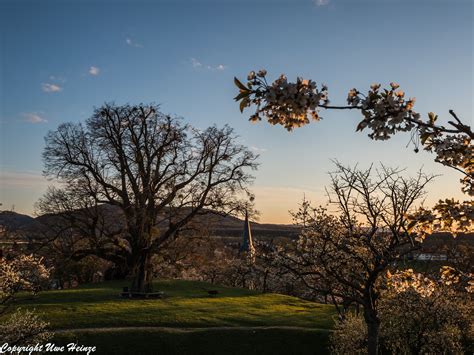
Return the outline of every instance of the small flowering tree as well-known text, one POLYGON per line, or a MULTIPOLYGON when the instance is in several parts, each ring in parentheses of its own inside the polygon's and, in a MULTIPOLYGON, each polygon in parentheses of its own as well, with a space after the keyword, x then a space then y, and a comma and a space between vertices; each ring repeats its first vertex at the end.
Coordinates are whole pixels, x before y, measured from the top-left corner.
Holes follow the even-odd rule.
MULTIPOLYGON (((383 353, 402 354, 423 354, 446 353, 459 354, 472 352, 473 331, 472 326, 473 319, 472 312, 472 296, 473 288, 471 275, 461 273, 449 267, 443 267, 437 275, 426 275, 415 272, 411 269, 398 271, 393 274, 389 272, 385 275, 386 285, 380 302, 379 313, 381 322, 380 329, 380 341, 383 353)), ((367 336, 367 327, 362 318, 352 313, 342 322, 337 325, 332 337, 332 349, 335 354, 358 353, 365 353, 365 340, 367 336)))
POLYGON ((0 258, 0 339, 5 342, 8 342, 10 346, 23 344, 25 341, 35 342, 47 340, 52 334, 47 329, 48 324, 40 319, 34 312, 17 309, 11 312, 12 305, 16 302, 19 293, 24 292, 32 294, 37 294, 42 288, 49 277, 50 270, 43 265, 42 260, 37 258, 32 255, 20 255, 9 258, 0 258))
MULTIPOLYGON (((282 75, 272 83, 268 83, 265 69, 258 72, 250 71, 246 85, 234 77, 234 81, 240 92, 234 99, 240 103, 240 111, 251 106, 257 107, 249 120, 255 122, 264 118, 272 125, 281 125, 288 130, 309 124, 311 120, 317 121, 321 119, 320 110, 355 110, 361 113, 362 117, 357 126, 356 131, 370 130, 368 136, 375 140, 388 140, 398 132, 412 132, 412 141, 415 146, 415 152, 419 152, 419 147, 436 155, 435 161, 458 171, 464 175, 461 179, 462 191, 470 196, 474 196, 474 150, 472 142, 474 133, 471 127, 461 121, 454 111, 449 111, 452 119, 448 121, 448 126, 438 123, 438 116, 430 111, 424 120, 419 113, 414 110, 415 98, 408 98, 398 84, 393 82, 386 88, 382 89, 380 84, 372 84, 366 94, 354 88, 348 91, 347 105, 339 106, 330 105, 327 85, 318 86, 315 81, 298 78, 296 83, 288 82, 286 76, 282 75)), ((423 210, 413 216, 419 231, 428 233, 434 228, 442 228, 452 232, 472 231, 474 227, 474 204, 472 200, 462 202, 449 199, 438 203, 431 211, 423 210)))
POLYGON ((419 247, 419 241, 416 234, 407 229, 409 222, 407 217, 424 195, 425 186, 434 178, 421 173, 413 178, 406 178, 397 171, 382 166, 377 172, 374 168, 363 170, 345 167, 338 163, 337 171, 331 174, 331 183, 328 190, 331 205, 335 208, 334 214, 329 213, 325 208, 314 208, 305 200, 299 210, 293 214, 295 221, 303 229, 300 236, 293 248, 283 249, 275 260, 282 268, 286 268, 298 277, 308 289, 326 296, 333 302, 340 315, 340 319, 344 320, 351 309, 361 310, 367 329, 366 349, 371 354, 376 354, 379 347, 379 337, 380 325, 379 304, 385 273, 404 256, 419 247))

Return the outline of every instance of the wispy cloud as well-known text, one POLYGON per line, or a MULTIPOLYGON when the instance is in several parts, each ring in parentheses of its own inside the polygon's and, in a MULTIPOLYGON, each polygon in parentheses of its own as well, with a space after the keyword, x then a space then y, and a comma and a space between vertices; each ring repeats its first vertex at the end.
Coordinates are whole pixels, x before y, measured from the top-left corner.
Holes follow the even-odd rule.
POLYGON ((17 171, 7 171, 2 169, 0 172, 0 182, 3 187, 11 187, 32 188, 43 187, 49 185, 48 180, 42 176, 41 172, 25 171, 21 172, 17 171))
POLYGON ((129 37, 125 39, 126 44, 132 47, 141 48, 143 48, 143 45, 136 42, 129 37))
POLYGON ((220 64, 216 66, 206 65, 206 69, 211 70, 223 71, 224 70, 227 68, 225 65, 220 64))
POLYGON ((256 153, 262 153, 267 151, 267 149, 266 148, 262 148, 254 146, 250 147, 250 149, 256 153))
POLYGON ((93 66, 91 66, 88 71, 89 74, 93 76, 95 76, 99 75, 100 71, 101 70, 97 67, 93 66))
POLYGON ((193 67, 196 68, 202 67, 202 63, 200 62, 195 58, 191 58, 190 60, 193 67))
POLYGON ((325 6, 329 4, 330 2, 330 0, 313 0, 314 4, 317 6, 325 6))
POLYGON ((66 79, 64 77, 60 76, 50 75, 49 78, 50 81, 64 83, 66 82, 66 79))
POLYGON ((46 83, 42 83, 41 87, 44 92, 52 93, 53 92, 59 92, 63 90, 63 88, 56 84, 46 83))
POLYGON ((47 119, 43 118, 40 114, 33 112, 29 112, 31 113, 25 113, 23 114, 24 120, 25 121, 33 124, 44 123, 48 122, 47 119))
POLYGON ((212 65, 204 64, 197 59, 193 57, 191 59, 190 57, 190 62, 193 68, 203 68, 209 70, 223 71, 224 70, 228 67, 226 65, 220 64, 214 66, 212 65))

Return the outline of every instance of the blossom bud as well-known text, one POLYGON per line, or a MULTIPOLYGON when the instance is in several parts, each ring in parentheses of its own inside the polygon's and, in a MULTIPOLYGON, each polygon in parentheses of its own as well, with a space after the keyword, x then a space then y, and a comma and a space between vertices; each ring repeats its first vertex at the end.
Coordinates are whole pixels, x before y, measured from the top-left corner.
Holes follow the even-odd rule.
POLYGON ((375 83, 370 86, 373 91, 377 91, 380 87, 382 85, 375 83))

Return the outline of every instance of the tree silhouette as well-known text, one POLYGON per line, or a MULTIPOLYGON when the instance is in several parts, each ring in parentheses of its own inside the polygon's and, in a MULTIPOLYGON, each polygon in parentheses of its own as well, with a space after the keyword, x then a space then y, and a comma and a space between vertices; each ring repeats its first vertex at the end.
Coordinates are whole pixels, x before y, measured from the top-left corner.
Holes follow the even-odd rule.
MULTIPOLYGON (((65 189, 97 204, 106 204, 118 207, 122 212, 125 222, 124 244, 119 247, 126 253, 127 263, 133 276, 131 291, 136 292, 146 292, 152 289, 151 257, 168 239, 176 237, 179 231, 196 216, 210 211, 228 213, 240 208, 239 193, 246 192, 252 177, 248 171, 257 168, 256 156, 244 146, 237 144, 233 130, 227 126, 223 128, 209 127, 204 132, 183 124, 181 120, 161 113, 156 105, 119 106, 108 104, 95 110, 85 124, 65 123, 47 134, 44 153, 45 175, 58 179, 65 189)), ((95 253, 102 247, 94 235, 84 242, 86 253, 95 253)))
POLYGON ((386 272, 401 258, 419 247, 419 241, 416 234, 408 230, 409 221, 408 216, 413 210, 416 203, 425 195, 424 188, 434 177, 419 173, 416 177, 406 178, 398 171, 383 166, 377 171, 372 167, 365 170, 347 167, 337 163, 337 170, 331 174, 331 183, 328 189, 331 205, 335 207, 335 214, 331 214, 324 208, 313 208, 308 201, 304 201, 297 212, 292 213, 296 223, 302 227, 302 231, 293 248, 285 249, 277 254, 276 264, 296 275, 308 289, 330 297, 343 320, 350 308, 362 309, 363 316, 368 329, 368 339, 367 348, 370 354, 375 354, 378 348, 380 323, 379 308, 380 291, 386 272))

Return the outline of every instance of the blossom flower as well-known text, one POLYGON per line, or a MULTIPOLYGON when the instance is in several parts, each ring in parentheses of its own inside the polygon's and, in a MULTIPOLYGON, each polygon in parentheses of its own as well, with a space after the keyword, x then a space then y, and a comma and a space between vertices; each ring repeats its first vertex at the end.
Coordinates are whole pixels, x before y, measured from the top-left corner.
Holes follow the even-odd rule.
POLYGON ((246 87, 236 82, 240 90, 240 94, 236 98, 236 100, 241 100, 241 110, 253 104, 257 107, 255 114, 251 115, 249 120, 253 122, 259 121, 263 115, 267 120, 270 124, 280 124, 289 130, 295 127, 298 127, 308 123, 312 120, 319 120, 318 107, 328 103, 327 87, 319 89, 314 81, 308 79, 298 78, 296 82, 288 82, 287 77, 283 74, 272 83, 268 85, 265 78, 266 71, 262 69, 256 75, 254 71, 250 72, 248 76, 249 83, 246 87))
POLYGON ((414 110, 415 98, 405 99, 405 93, 398 83, 390 82, 389 88, 380 90, 381 84, 373 83, 365 95, 354 88, 349 91, 347 97, 347 107, 329 107, 328 88, 324 84, 320 87, 313 81, 309 79, 297 78, 297 82, 288 82, 287 77, 283 74, 271 84, 267 84, 266 75, 266 70, 262 69, 256 75, 254 70, 249 73, 247 87, 235 79, 240 92, 235 99, 240 102, 241 111, 253 105, 257 108, 255 114, 250 117, 250 121, 259 121, 264 116, 270 124, 280 124, 288 130, 308 124, 312 120, 320 120, 319 108, 341 108, 356 109, 360 111, 363 117, 357 127, 357 131, 368 130, 370 138, 376 140, 388 140, 396 133, 413 131, 412 141, 415 145, 415 152, 419 151, 418 144, 424 145, 424 149, 437 154, 436 161, 461 171, 466 175, 461 179, 463 193, 464 192, 474 197, 474 154, 471 142, 473 135, 470 127, 463 124, 456 118, 459 124, 448 122, 458 130, 448 129, 435 123, 437 116, 429 112, 429 121, 423 121, 420 114, 414 110))
POLYGON ((374 83, 370 86, 373 91, 377 91, 381 86, 381 84, 375 83, 374 83))

